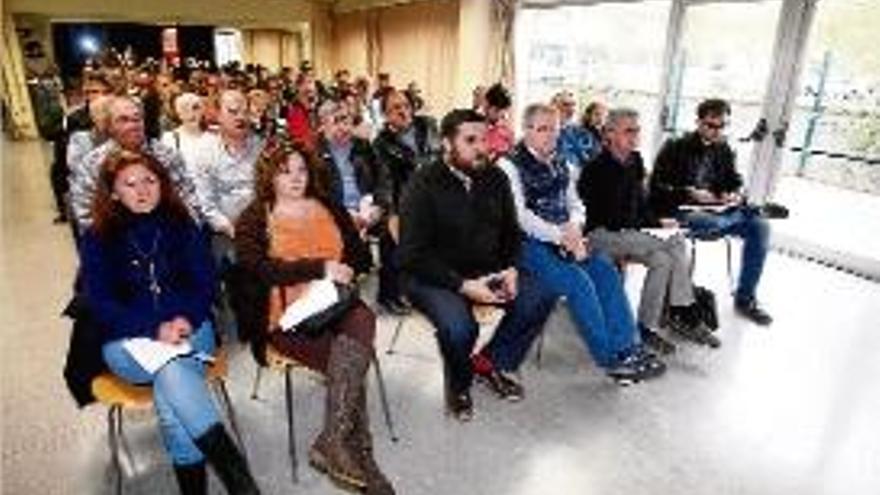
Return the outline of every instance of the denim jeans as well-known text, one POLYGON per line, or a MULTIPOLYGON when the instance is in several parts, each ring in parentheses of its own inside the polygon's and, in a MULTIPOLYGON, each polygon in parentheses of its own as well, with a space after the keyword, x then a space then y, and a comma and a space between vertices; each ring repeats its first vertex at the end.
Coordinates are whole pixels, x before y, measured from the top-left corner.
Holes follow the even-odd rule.
POLYGON ((545 291, 567 298, 568 307, 575 324, 595 361, 600 367, 610 367, 617 363, 621 354, 630 350, 637 342, 636 326, 630 305, 625 294, 620 275, 612 261, 605 254, 593 253, 581 262, 565 259, 558 255, 557 247, 528 238, 524 242, 520 263, 523 270, 534 274, 545 291))
MULTIPOLYGON (((113 373, 129 383, 141 385, 152 384, 154 404, 164 445, 175 465, 189 465, 204 461, 204 456, 193 441, 221 422, 205 381, 204 363, 192 355, 174 358, 152 375, 140 366, 123 346, 124 339, 106 343, 102 349, 105 362, 113 373)), ((196 353, 213 354, 215 343, 214 329, 209 322, 204 322, 193 334, 190 339, 196 353)))
MULTIPOLYGON (((473 375, 470 357, 478 337, 479 326, 472 313, 472 302, 457 292, 423 283, 410 276, 406 283, 409 297, 413 305, 426 316, 436 329, 436 336, 444 362, 447 386, 452 393, 460 393, 469 389, 472 383, 473 375)), ((543 291, 530 275, 519 272, 517 297, 505 307, 505 314, 487 345, 481 352, 489 358, 497 369, 504 371, 515 371, 523 361, 528 350, 555 305, 556 297, 543 291)))
POLYGON ((742 238, 744 242, 741 260, 741 267, 735 297, 737 302, 749 302, 755 298, 757 286, 761 277, 768 251, 769 237, 769 225, 758 213, 754 208, 746 207, 740 207, 718 214, 694 212, 683 215, 682 223, 691 230, 693 236, 698 239, 714 238, 729 235, 742 238))

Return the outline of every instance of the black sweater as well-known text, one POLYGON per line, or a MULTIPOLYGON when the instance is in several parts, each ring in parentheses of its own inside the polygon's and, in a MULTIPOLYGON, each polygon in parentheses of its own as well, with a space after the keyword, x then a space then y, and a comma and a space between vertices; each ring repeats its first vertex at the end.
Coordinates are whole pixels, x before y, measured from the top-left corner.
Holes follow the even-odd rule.
POLYGON ((472 175, 472 184, 468 192, 461 179, 455 176, 445 163, 438 161, 417 171, 403 197, 401 208, 401 236, 400 251, 402 268, 407 275, 414 276, 423 282, 458 291, 464 279, 471 278, 502 270, 514 265, 521 239, 512 195, 507 178, 501 169, 487 166, 472 175))
POLYGON ((591 230, 601 227, 614 231, 624 229, 634 229, 657 226, 660 224, 649 209, 645 184, 646 173, 641 155, 637 152, 633 152, 625 163, 620 163, 607 148, 584 166, 577 184, 578 193, 587 211, 586 229, 591 230))

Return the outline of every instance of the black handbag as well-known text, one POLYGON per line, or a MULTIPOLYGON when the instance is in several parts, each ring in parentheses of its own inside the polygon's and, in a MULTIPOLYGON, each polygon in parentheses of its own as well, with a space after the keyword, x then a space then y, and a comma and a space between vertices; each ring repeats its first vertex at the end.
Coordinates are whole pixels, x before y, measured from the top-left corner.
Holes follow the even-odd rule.
MULTIPOLYGON (((291 331, 294 334, 311 338, 317 338, 330 329, 336 323, 342 319, 349 310, 353 308, 359 297, 359 293, 357 287, 352 284, 344 284, 334 283, 338 294, 338 301, 325 309, 310 316, 298 323, 291 331)), ((282 305, 282 310, 287 307, 286 294, 285 287, 280 287, 280 294, 282 305)))
POLYGON ((706 288, 698 286, 694 286, 694 293, 698 317, 712 330, 718 329, 719 325, 718 312, 715 294, 710 290, 706 288))

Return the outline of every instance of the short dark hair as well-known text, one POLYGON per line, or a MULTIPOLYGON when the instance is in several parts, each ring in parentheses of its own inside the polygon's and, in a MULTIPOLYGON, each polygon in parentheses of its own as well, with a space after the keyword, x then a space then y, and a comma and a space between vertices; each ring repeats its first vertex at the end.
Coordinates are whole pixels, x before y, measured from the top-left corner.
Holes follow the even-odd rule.
POLYGON ((495 83, 485 93, 485 99, 487 104, 495 108, 502 110, 508 109, 512 104, 512 100, 509 92, 501 83, 495 83))
POLYGON ((460 126, 465 123, 484 123, 486 118, 479 113, 472 109, 454 109, 445 115, 441 122, 441 136, 444 138, 453 139, 457 133, 460 126))
POLYGON ((731 111, 730 105, 726 100, 718 98, 712 98, 701 101, 697 108, 697 115, 698 119, 702 119, 707 116, 723 116, 730 115, 731 111))

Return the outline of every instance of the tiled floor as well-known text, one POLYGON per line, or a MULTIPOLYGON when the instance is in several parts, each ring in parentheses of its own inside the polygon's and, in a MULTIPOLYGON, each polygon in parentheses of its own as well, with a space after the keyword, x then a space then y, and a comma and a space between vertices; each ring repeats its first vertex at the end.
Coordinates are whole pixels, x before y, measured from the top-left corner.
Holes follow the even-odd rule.
MULTIPOLYGON (((373 387, 371 409, 379 459, 402 495, 685 494, 876 495, 880 486, 880 334, 880 285, 783 256, 771 255, 760 292, 777 320, 771 328, 757 328, 733 316, 728 298, 720 297, 723 347, 716 352, 685 346, 669 362, 669 374, 656 382, 620 390, 593 369, 565 314, 556 314, 549 324, 541 369, 531 360, 521 369, 529 397, 514 406, 499 402, 479 388, 475 395, 477 414, 472 424, 459 425, 441 414, 441 378, 435 345, 422 319, 408 320, 396 354, 381 357, 401 442, 388 443, 373 387)), ((2 340, 2 494, 110 494, 103 408, 76 409, 64 388, 61 372, 70 324, 57 316, 67 297, 75 264, 66 228, 52 225, 45 156, 35 143, 4 143, 2 170, 2 226, 0 233, 0 329, 2 340)), ((259 402, 248 398, 254 367, 247 352, 234 354, 230 385, 256 473, 266 493, 330 494, 341 492, 305 465, 298 486, 291 486, 285 444, 283 388, 280 376, 265 377, 259 402)), ((159 446, 152 413, 127 416, 128 432, 138 464, 127 485, 130 494, 176 494, 171 472, 159 446)), ((303 377, 296 379, 299 449, 304 453, 319 424, 323 389, 303 377)), ((722 294, 726 285, 721 245, 700 245, 697 280, 722 294)), ((386 346, 396 321, 382 318, 378 346, 386 346)), ((635 296, 642 274, 636 269, 627 276, 631 295, 635 296)))

